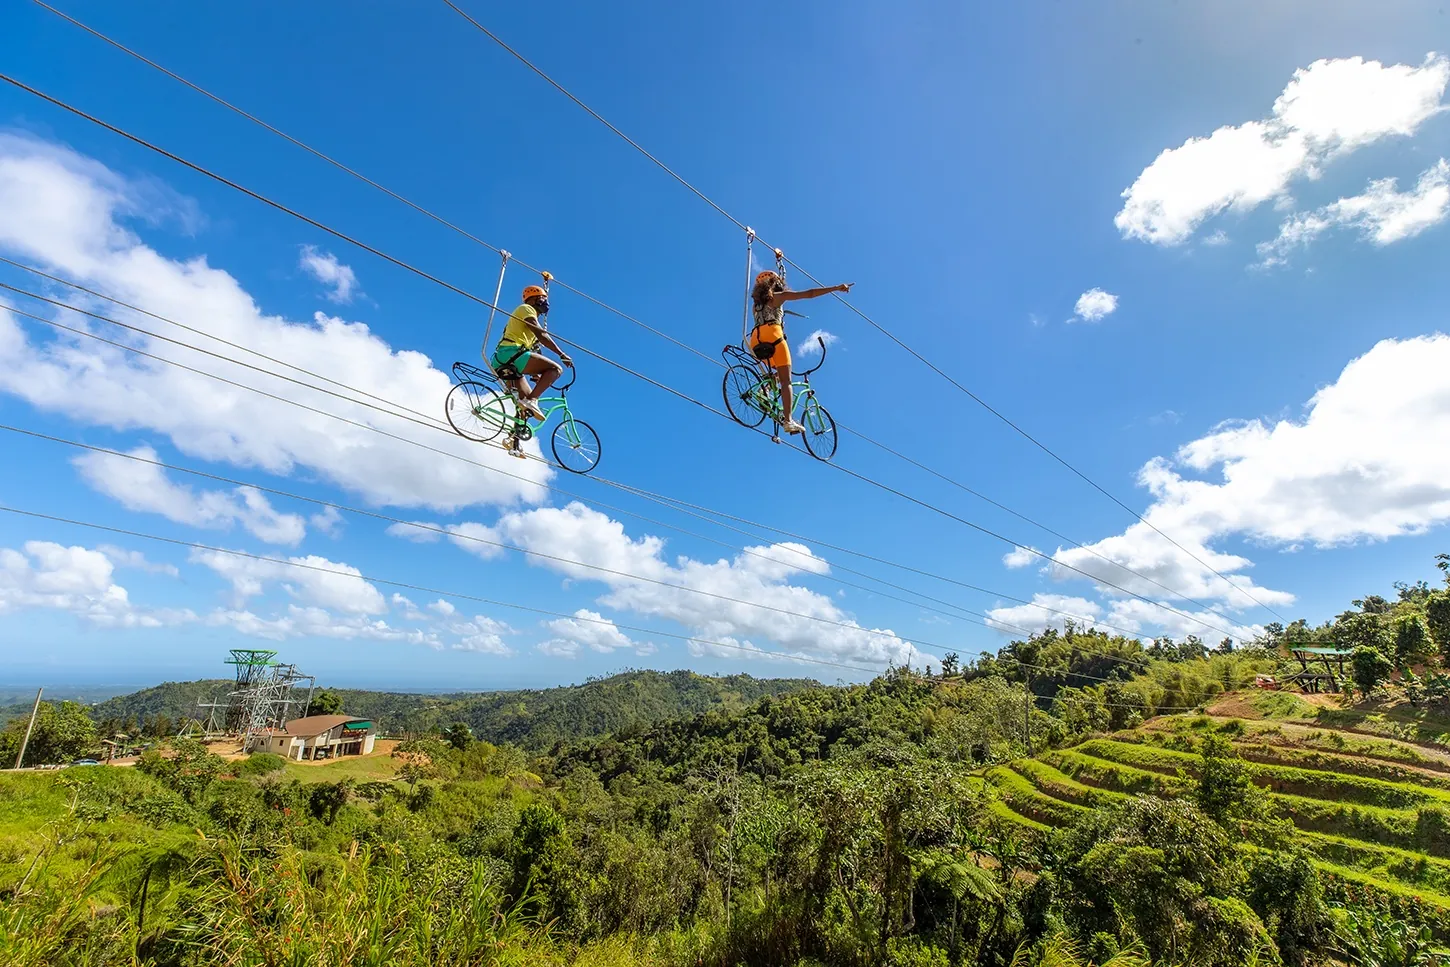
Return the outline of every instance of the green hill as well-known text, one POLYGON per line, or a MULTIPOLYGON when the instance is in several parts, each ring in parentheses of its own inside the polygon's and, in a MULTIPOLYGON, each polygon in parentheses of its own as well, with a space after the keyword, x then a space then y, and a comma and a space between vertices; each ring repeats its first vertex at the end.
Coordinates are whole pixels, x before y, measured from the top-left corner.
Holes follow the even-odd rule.
MULTIPOLYGON (((629 671, 577 685, 540 689, 438 695, 349 689, 329 689, 341 698, 345 713, 374 719, 385 732, 421 731, 462 721, 471 727, 476 737, 495 743, 507 742, 532 749, 545 749, 560 741, 609 733, 668 720, 684 718, 712 710, 738 710, 762 698, 820 686, 809 679, 759 679, 745 674, 716 677, 699 675, 689 671, 662 672, 629 671)), ((181 683, 167 683, 93 705, 90 715, 98 722, 165 716, 176 723, 195 715, 198 700, 222 699, 231 684, 223 679, 181 683)))

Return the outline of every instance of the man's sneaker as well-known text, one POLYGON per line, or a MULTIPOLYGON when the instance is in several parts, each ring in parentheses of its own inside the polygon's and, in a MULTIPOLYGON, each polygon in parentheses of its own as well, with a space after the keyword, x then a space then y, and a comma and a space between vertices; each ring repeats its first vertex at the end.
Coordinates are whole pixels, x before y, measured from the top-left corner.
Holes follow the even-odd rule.
POLYGON ((524 397, 519 397, 519 407, 529 415, 541 420, 545 419, 545 415, 543 412, 532 399, 524 397))
POLYGON ((782 428, 789 434, 799 434, 803 432, 803 428, 800 424, 793 420, 788 420, 782 424, 782 428))

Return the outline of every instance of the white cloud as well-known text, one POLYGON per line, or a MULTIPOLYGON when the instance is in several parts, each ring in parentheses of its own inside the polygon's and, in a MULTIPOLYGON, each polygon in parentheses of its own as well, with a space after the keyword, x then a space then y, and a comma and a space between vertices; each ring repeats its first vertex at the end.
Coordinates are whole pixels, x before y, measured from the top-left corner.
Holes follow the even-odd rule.
POLYGON ((1090 627, 1104 613, 1101 605, 1081 597, 1039 593, 1034 595, 1032 603, 990 609, 986 612, 988 625, 1013 635, 1020 635, 1023 631, 1037 632, 1052 628, 1061 629, 1068 620, 1081 627, 1090 627))
POLYGON ((96 550, 103 554, 116 568, 127 568, 168 575, 172 577, 179 576, 179 569, 168 563, 154 563, 147 559, 143 553, 107 544, 97 545, 96 550))
POLYGON ((419 526, 409 523, 393 523, 384 530, 386 534, 416 543, 435 543, 443 537, 435 525, 424 522, 417 522, 424 526, 419 526))
POLYGON ((390 626, 386 621, 357 614, 339 614, 320 607, 291 604, 280 616, 266 619, 248 610, 217 610, 207 616, 206 623, 214 627, 225 627, 247 636, 277 641, 301 638, 322 638, 342 640, 368 640, 423 645, 437 649, 443 647, 438 635, 430 631, 390 626))
POLYGON ((1074 310, 1074 319, 1092 323, 1098 322, 1116 310, 1118 303, 1118 297, 1101 289, 1095 287, 1083 293, 1077 300, 1074 310))
POLYGON ((209 568, 231 583, 237 604, 264 593, 270 584, 280 584, 303 604, 341 612, 350 615, 376 615, 388 611, 385 599, 375 586, 363 579, 356 568, 315 555, 288 558, 295 567, 278 561, 262 560, 215 551, 192 551, 191 560, 209 568))
MULTIPOLYGON (((504 472, 496 473, 169 367, 88 340, 21 325, 12 315, 0 309, 0 391, 81 424, 161 433, 186 455, 286 475, 296 472, 344 488, 376 505, 417 506, 447 512, 478 504, 510 505, 541 500, 539 485, 553 473, 541 462, 512 460, 498 448, 478 446, 451 434, 428 432, 365 408, 289 386, 282 393, 365 424, 371 423, 504 472)), ((141 242, 124 220, 150 205, 146 189, 69 150, 30 138, 0 134, 0 250, 158 313, 281 358, 307 361, 308 367, 420 412, 438 413, 451 381, 421 353, 394 350, 364 325, 318 314, 306 323, 266 314, 232 276, 210 265, 202 254, 174 261, 141 242)), ((142 337, 124 337, 140 347, 263 389, 274 388, 267 377, 142 337)), ((67 324, 117 336, 106 324, 81 322, 67 313, 67 324)), ((134 316, 110 305, 101 312, 130 322, 134 316)), ((163 322, 137 317, 138 325, 165 330, 163 322)))
POLYGON ((1266 119, 1222 127, 1206 137, 1190 138, 1178 147, 1164 150, 1122 194, 1126 203, 1114 220, 1123 236, 1160 244, 1176 245, 1188 239, 1205 220, 1227 210, 1246 212, 1268 201, 1282 199, 1294 178, 1317 177, 1324 163, 1388 136, 1409 136, 1438 111, 1450 74, 1450 60, 1431 54, 1419 68, 1401 64, 1388 66, 1358 57, 1317 61, 1295 72, 1266 119))
POLYGON ((78 546, 67 546, 45 541, 31 541, 23 545, 23 551, 0 547, 0 614, 31 608, 53 609, 73 613, 92 625, 110 628, 152 628, 183 623, 196 617, 189 611, 140 609, 132 605, 127 590, 113 581, 114 565, 106 553, 78 546))
MULTIPOLYGON (((866 628, 842 611, 830 597, 787 581, 795 576, 827 574, 828 564, 801 544, 784 544, 750 548, 731 559, 706 562, 682 556, 670 562, 664 556, 664 541, 655 536, 629 537, 621 523, 576 502, 561 508, 543 508, 506 514, 488 531, 504 542, 560 558, 552 561, 531 556, 526 559, 531 565, 550 569, 576 580, 601 582, 609 589, 598 601, 607 607, 675 620, 703 638, 740 641, 742 647, 759 649, 753 638, 793 653, 847 661, 922 665, 929 658, 891 630, 866 628), (604 573, 584 564, 611 569, 617 574, 604 573), (785 614, 753 606, 759 604, 791 613, 785 614), (651 584, 640 577, 672 585, 651 584)), ((722 649, 721 654, 742 655, 735 649, 722 649)))
POLYGON ((825 330, 817 329, 804 338, 797 346, 795 352, 797 356, 806 357, 822 353, 820 342, 828 349, 839 341, 839 336, 825 330))
POLYGON ((1395 177, 1371 181, 1364 194, 1340 199, 1313 211, 1297 213, 1285 220, 1276 239, 1257 246, 1262 266, 1282 264, 1293 249, 1306 246, 1328 230, 1339 227, 1357 228, 1366 240, 1381 246, 1412 237, 1441 222, 1450 214, 1450 163, 1442 159, 1420 175, 1414 189, 1399 193, 1395 177))
POLYGON ((1042 559, 1035 548, 1017 546, 1002 557, 1003 565, 1011 569, 1016 569, 1028 566, 1033 563, 1042 559))
POLYGON ((571 659, 576 658, 580 650, 579 643, 562 639, 548 639, 537 644, 536 649, 541 653, 549 657, 571 659))
POLYGON ((301 247, 299 267, 314 278, 329 288, 327 299, 337 303, 350 303, 357 287, 357 278, 352 268, 342 263, 332 253, 320 251, 310 244, 301 247))
MULTIPOLYGON (((1442 376, 1450 367, 1450 336, 1438 334, 1404 340, 1383 340, 1354 361, 1309 400, 1302 420, 1251 420, 1225 424, 1180 448, 1172 458, 1154 458, 1139 473, 1154 499, 1143 516, 1249 592, 1236 590, 1140 522, 1085 549, 1059 549, 1054 558, 1143 595, 1161 598, 1163 590, 1121 568, 1122 564, 1195 599, 1236 610, 1254 608, 1253 598, 1278 607, 1294 601, 1293 594, 1256 585, 1244 571, 1252 564, 1247 558, 1213 548, 1212 543, 1233 537, 1290 550, 1304 544, 1326 547, 1419 533, 1450 520, 1450 451, 1432 442, 1450 438, 1450 396, 1442 376)), ((1181 620, 1156 610, 1138 618, 1170 623, 1181 620)), ((1060 568, 1055 575, 1064 580, 1080 577, 1060 568)), ((1214 633, 1198 625, 1194 633, 1207 637, 1214 633)), ((1226 617, 1208 619, 1223 627, 1226 617)))
MULTIPOLYGON (((305 537, 306 529, 302 516, 277 512, 262 493, 250 487, 239 487, 230 492, 197 490, 173 482, 157 464, 96 452, 88 452, 73 458, 73 463, 92 488, 118 501, 129 510, 160 514, 175 522, 208 529, 227 529, 238 523, 260 539, 271 543, 295 545, 305 537)), ((158 460, 157 452, 146 445, 130 450, 130 454, 149 462, 158 460)))
POLYGON ((428 605, 428 609, 444 617, 452 617, 456 612, 455 606, 446 600, 442 599, 438 599, 428 605))
MULTIPOLYGON (((621 649, 634 647, 635 643, 611 621, 598 612, 580 608, 574 613, 574 617, 557 619, 544 623, 557 640, 561 639, 569 644, 586 646, 597 652, 606 653, 621 649)), ((542 644, 539 650, 545 650, 542 644)))
POLYGON ((312 527, 330 537, 336 538, 341 536, 343 519, 341 514, 335 507, 327 506, 320 511, 310 516, 309 521, 312 527))
POLYGON ((452 646, 454 650, 472 651, 503 656, 513 655, 513 651, 504 640, 505 635, 515 633, 513 628, 505 623, 480 615, 475 615, 471 621, 455 621, 448 624, 445 629, 458 638, 452 646))

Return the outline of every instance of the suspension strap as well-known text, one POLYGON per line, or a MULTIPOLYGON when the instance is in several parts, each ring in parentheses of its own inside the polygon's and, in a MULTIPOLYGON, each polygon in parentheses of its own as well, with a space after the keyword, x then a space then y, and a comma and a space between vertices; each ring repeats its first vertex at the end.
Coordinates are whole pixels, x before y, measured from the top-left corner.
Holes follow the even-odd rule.
POLYGON ((491 352, 490 345, 491 328, 499 301, 501 297, 502 287, 508 262, 511 256, 509 252, 501 251, 502 260, 495 295, 489 313, 482 348, 482 354, 486 361, 490 359, 491 352))
POLYGON ((751 273, 754 264, 753 253, 753 243, 755 239, 755 234, 752 228, 746 227, 747 245, 747 265, 745 295, 742 323, 742 346, 748 347, 747 341, 750 330, 753 284, 751 273))
MULTIPOLYGON (((542 280, 542 286, 545 291, 546 303, 551 284, 553 277, 551 272, 546 270, 541 272, 542 280)), ((540 317, 540 323, 542 328, 547 331, 547 310, 540 317)))
POLYGON ((774 252, 776 260, 776 273, 780 276, 782 283, 786 283, 787 279, 786 272, 786 263, 781 249, 777 248, 774 252))

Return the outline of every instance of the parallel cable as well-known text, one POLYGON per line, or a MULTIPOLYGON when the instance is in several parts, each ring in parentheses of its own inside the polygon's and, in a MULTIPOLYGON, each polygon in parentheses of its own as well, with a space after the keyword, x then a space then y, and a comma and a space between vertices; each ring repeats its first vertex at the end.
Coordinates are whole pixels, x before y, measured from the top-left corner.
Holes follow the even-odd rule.
POLYGON ((480 596, 463 592, 443 590, 423 585, 362 574, 351 569, 345 570, 219 547, 59 516, 0 505, 0 512, 69 525, 130 537, 326 574, 351 578, 402 589, 471 601, 497 607, 509 608, 545 616, 574 620, 583 623, 605 625, 639 634, 666 637, 707 646, 742 651, 748 654, 843 668, 859 672, 872 672, 876 670, 839 662, 788 653, 748 647, 735 644, 622 624, 606 619, 594 619, 480 596))
MULTIPOLYGON (((486 299, 439 278, 415 266, 220 175, 5 74, 0 72, 0 80, 33 94, 47 102, 166 157, 198 173, 215 180, 269 206, 440 286, 482 306, 502 311, 486 299)), ((836 464, 826 463, 830 467, 928 509, 1041 558, 1063 569, 1077 573, 1102 586, 1108 587, 1234 638, 1236 633, 1216 626, 1198 617, 1169 606, 1054 558, 1026 544, 1008 538, 959 516, 866 476, 836 464)), ((688 395, 571 340, 559 339, 583 352, 651 384, 685 401, 730 420, 728 415, 688 395)))
MULTIPOLYGON (((594 619, 480 596, 364 574, 351 569, 334 568, 225 548, 19 508, 0 505, 0 512, 166 544, 337 576, 444 597, 450 597, 547 616, 606 626, 645 635, 666 637, 707 646, 742 651, 749 655, 837 667, 859 672, 871 672, 875 669, 786 652, 774 651, 618 623, 604 618, 594 619)), ((998 660, 1050 674, 1064 674, 1063 670, 1030 664, 1011 658, 998 660)), ((1124 680, 1076 673, 1065 673, 1081 678, 1105 682, 1124 680)), ((889 661, 877 664, 892 667, 889 661)))
MULTIPOLYGON (((834 294, 835 298, 874 328, 1020 435, 1110 500, 1237 591, 1282 620, 1289 620, 1171 537, 1011 419, 985 401, 840 294, 834 294)), ((634 148, 742 231, 750 231, 748 226, 648 151, 494 33, 463 11, 451 0, 442 1, 499 46, 634 148)), ((786 258, 787 262, 818 286, 823 283, 793 260, 786 258)))
MULTIPOLYGON (((175 361, 143 352, 133 347, 107 340, 94 334, 64 326, 43 317, 0 304, 0 307, 9 308, 17 314, 71 333, 95 339, 105 343, 205 377, 214 379, 235 387, 253 392, 276 401, 288 403, 317 414, 338 420, 348 425, 377 432, 384 436, 421 447, 432 452, 451 457, 492 472, 498 473, 523 482, 533 484, 547 490, 580 500, 587 500, 616 512, 642 520, 648 523, 678 531, 689 536, 719 545, 740 553, 773 561, 779 559, 744 548, 737 548, 725 542, 646 516, 606 503, 551 485, 531 481, 526 478, 444 451, 424 445, 403 437, 399 437, 368 424, 355 421, 299 403, 290 399, 273 395, 244 384, 237 383, 214 374, 188 367, 175 361)), ((1094 625, 1119 632, 1130 637, 1137 633, 1132 630, 1118 628, 1103 622, 1095 622, 1083 616, 1053 608, 1031 601, 936 574, 921 569, 879 558, 842 546, 837 545, 805 535, 796 534, 766 525, 760 523, 760 526, 792 538, 836 550, 866 559, 898 568, 920 575, 933 578, 971 590, 1038 608, 1046 612, 1060 615, 1075 620, 1086 620, 1094 625)), ((275 376, 308 388, 333 395, 337 397, 399 418, 408 419, 397 413, 338 394, 319 387, 314 387, 307 384, 231 358, 224 355, 212 352, 179 340, 174 340, 83 308, 65 303, 0 282, 0 286, 57 307, 76 312, 130 331, 186 348, 229 362, 244 366, 265 374, 275 376)), ((591 475, 590 479, 638 497, 653 501, 676 511, 734 531, 756 540, 766 539, 739 528, 724 524, 695 512, 682 509, 682 505, 722 517, 746 523, 743 519, 739 518, 673 498, 658 494, 630 485, 591 475)), ((832 566, 883 585, 962 612, 995 622, 986 626, 1001 630, 1013 631, 1030 636, 1031 632, 991 618, 984 614, 958 605, 885 580, 870 574, 838 564, 832 566)), ((914 601, 909 601, 882 592, 878 589, 855 584, 832 576, 827 577, 845 586, 852 587, 898 601, 961 620, 971 621, 970 617, 961 619, 959 615, 951 614, 926 606, 914 601)), ((144 313, 160 321, 179 326, 190 331, 201 332, 154 313, 132 306, 128 307, 144 313)), ((817 560, 814 555, 785 547, 778 548, 812 560, 817 560)), ((74 284, 58 277, 46 275, 45 277, 69 286, 74 284)), ((405 409, 401 404, 379 397, 373 397, 390 405, 405 409)), ((105 294, 88 289, 83 290, 103 299, 110 299, 105 294)), ((348 384, 332 382, 361 394, 362 391, 348 384)), ((435 427, 452 436, 455 433, 451 429, 435 427)), ((11 263, 21 268, 30 268, 22 263, 11 263)), ((553 464, 540 458, 534 458, 552 467, 553 464)), ((188 472, 197 472, 178 467, 172 468, 188 472)), ((257 485, 240 484, 248 487, 257 485)), ((973 621, 978 625, 985 622, 973 621)), ((414 419, 409 422, 419 422, 414 419)), ((433 428, 427 424, 420 424, 433 428)), ((121 305, 128 304, 117 302, 121 305)), ((1111 655, 1105 657, 1117 657, 1111 655)))
MULTIPOLYGON (((0 303, 0 308, 4 308, 26 317, 68 332, 97 340, 160 362, 175 366, 202 376, 215 379, 241 389, 249 390, 275 400, 299 406, 321 415, 330 417, 334 415, 261 390, 170 360, 147 353, 135 347, 109 340, 92 333, 66 326, 55 321, 0 303)), ((291 382, 300 383, 294 379, 266 371, 252 365, 223 356, 210 351, 155 334, 143 329, 105 317, 93 312, 20 290, 0 282, 0 287, 18 291, 52 305, 58 306, 111 323, 125 329, 197 350, 205 354, 223 359, 291 382)), ((1010 539, 957 515, 928 503, 857 472, 835 464, 825 464, 854 478, 873 485, 923 507, 934 511, 982 533, 1015 546, 1019 546, 1010 539)), ((1237 637, 1236 633, 1214 625, 1201 617, 1182 612, 1169 606, 1118 586, 1066 564, 1059 563, 1059 566, 1076 571, 1084 576, 1141 600, 1153 606, 1166 610, 1203 626, 1225 634, 1231 637, 1237 637)), ((337 417, 344 422, 360 428, 374 430, 392 438, 444 454, 448 453, 398 435, 385 432, 368 424, 337 417)), ((709 406, 663 384, 657 384, 668 391, 701 407, 728 419, 727 415, 709 406)), ((577 348, 615 366, 629 370, 621 364, 575 344, 577 348)), ((1051 560, 1047 555, 1029 548, 1025 548, 1040 557, 1051 560)), ((1032 602, 1024 602, 1047 611, 1057 611, 1032 602)), ((340 397, 358 405, 367 406, 371 405, 345 397, 340 397)), ((308 386, 310 388, 337 396, 341 395, 327 390, 308 386)), ((395 414, 391 414, 415 423, 419 421, 395 414)), ((1011 626, 1004 623, 1003 627, 1011 631, 1011 626)), ((1060 612, 1070 617, 1077 618, 1081 617, 1060 612)), ((477 464, 488 469, 485 464, 477 464)), ((304 387, 309 384, 301 383, 304 387)), ((466 461, 472 463, 477 461, 466 461)))
MULTIPOLYGON (((405 519, 328 500, 145 457, 113 449, 66 439, 37 431, 0 423, 0 430, 11 432, 92 452, 191 475, 271 495, 305 502, 418 530, 457 541, 465 541, 492 548, 517 552, 529 557, 587 569, 604 574, 775 612, 783 615, 816 621, 899 641, 907 640, 896 634, 869 630, 857 624, 837 621, 661 580, 621 570, 456 531, 443 527, 405 519)), ((939 643, 921 641, 925 645, 937 648, 950 647, 939 643)), ((955 615, 948 615, 959 620, 971 620, 955 615)), ((872 589, 855 586, 868 592, 872 589)), ((902 602, 919 606, 914 602, 902 602)))
MULTIPOLYGON (((142 54, 41 0, 33 0, 36 4, 119 50, 173 79, 218 104, 394 199, 441 225, 497 254, 504 254, 502 249, 486 241, 458 225, 356 170, 158 63, 142 54)), ((1177 597, 1206 610, 1212 610, 1209 606, 1187 595, 1100 553, 1090 546, 1063 535, 1057 531, 935 470, 864 434, 838 422, 838 427, 919 468, 952 484, 965 492, 994 506, 1109 564, 1113 567, 1158 587, 1177 597)), ((555 277, 555 284, 718 367, 725 368, 722 362, 665 332, 555 277)), ((462 11, 454 7, 457 12, 534 70, 534 66, 462 11)), ((510 253, 509 258, 530 271, 539 272, 540 270, 510 253)), ((580 102, 582 107, 623 137, 623 134, 580 102)), ((540 72, 550 83, 568 96, 577 101, 569 92, 540 72)), ((785 260, 820 285, 808 272, 790 260, 785 260)), ((693 187, 671 171, 669 172, 694 192, 693 187)))

